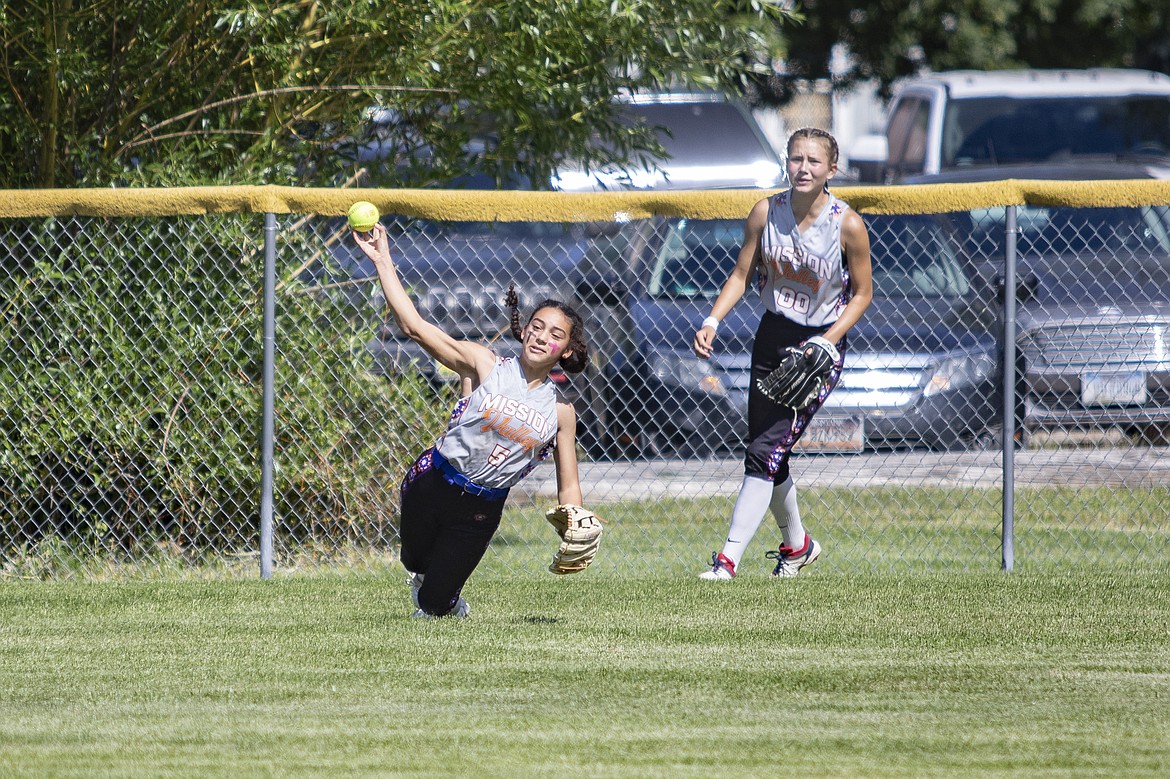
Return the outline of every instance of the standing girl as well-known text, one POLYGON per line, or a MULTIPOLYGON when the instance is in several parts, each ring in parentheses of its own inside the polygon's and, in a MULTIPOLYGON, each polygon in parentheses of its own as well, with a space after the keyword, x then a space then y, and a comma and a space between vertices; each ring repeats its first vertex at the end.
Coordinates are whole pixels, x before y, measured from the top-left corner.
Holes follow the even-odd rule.
POLYGON ((572 373, 583 371, 589 355, 581 318, 571 307, 554 300, 541 301, 522 327, 514 291, 509 294, 512 334, 522 343, 518 357, 502 358, 481 344, 456 339, 420 315, 404 289, 391 258, 386 230, 380 223, 367 233, 353 232, 356 243, 374 263, 387 302, 401 331, 461 378, 462 395, 452 411, 446 431, 435 446, 422 453, 410 467, 402 485, 400 532, 402 563, 409 573, 416 617, 467 616, 471 609, 460 593, 499 526, 508 490, 551 453, 554 458, 560 504, 582 503, 576 455, 574 406, 558 397, 548 374, 557 364, 572 373))
POLYGON ((829 132, 807 128, 792 133, 787 146, 787 172, 791 188, 758 202, 746 219, 744 241, 734 268, 693 341, 694 352, 703 359, 711 356, 719 323, 742 297, 754 272, 757 277, 765 309, 754 340, 748 416, 749 440, 745 456, 745 474, 732 515, 729 532, 722 551, 712 555, 711 568, 700 576, 710 580, 733 579, 745 549, 770 508, 783 535, 780 547, 766 554, 777 561, 772 576, 792 577, 819 556, 822 547, 803 529, 789 463, 790 451, 840 378, 848 330, 859 321, 873 297, 869 238, 862 218, 828 190, 828 181, 837 173, 838 145, 829 132), (823 351, 833 366, 818 396, 806 407, 794 410, 771 401, 757 384, 778 366, 789 346, 823 351))

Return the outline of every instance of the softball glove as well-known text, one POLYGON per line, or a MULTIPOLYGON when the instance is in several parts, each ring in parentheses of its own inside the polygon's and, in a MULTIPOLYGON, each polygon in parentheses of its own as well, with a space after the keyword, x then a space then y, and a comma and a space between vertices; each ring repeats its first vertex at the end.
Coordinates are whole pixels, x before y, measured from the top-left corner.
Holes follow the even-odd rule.
POLYGON ((555 574, 569 574, 581 571, 588 567, 595 557, 600 545, 602 533, 602 524, 600 519, 592 512, 582 507, 570 504, 561 504, 547 511, 546 518, 553 526, 561 538, 561 543, 554 555, 548 570, 555 574))
POLYGON ((758 389, 767 397, 776 403, 798 411, 806 407, 816 400, 829 379, 833 367, 840 358, 839 352, 832 343, 818 335, 805 341, 800 347, 789 347, 777 368, 756 382, 758 389))

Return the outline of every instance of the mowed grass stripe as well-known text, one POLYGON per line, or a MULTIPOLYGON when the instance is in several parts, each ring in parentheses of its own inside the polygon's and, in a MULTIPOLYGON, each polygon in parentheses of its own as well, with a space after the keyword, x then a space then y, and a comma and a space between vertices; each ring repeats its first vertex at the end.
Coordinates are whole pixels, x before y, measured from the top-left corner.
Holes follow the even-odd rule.
MULTIPOLYGON (((800 490, 801 519, 826 550, 816 564, 818 570, 834 574, 996 572, 1001 568, 1002 493, 996 489, 887 487, 800 490)), ((1014 567, 1021 571, 1059 571, 1071 566, 1092 565, 1108 570, 1116 566, 1159 566, 1170 557, 1170 487, 1142 488, 1086 487, 1025 488, 1017 490, 1014 523, 1014 567)), ((692 499, 667 498, 599 504, 596 509, 607 520, 605 540, 590 575, 612 577, 669 575, 689 578, 703 568, 723 543, 734 504, 734 495, 692 499)), ((7 581, 82 578, 94 581, 111 581, 256 578, 260 561, 254 552, 212 552, 195 561, 163 545, 146 558, 109 557, 107 550, 46 539, 35 548, 12 551, 1 572, 7 581)), ((557 539, 544 517, 545 506, 517 500, 510 503, 481 570, 508 575, 543 575, 557 539)), ((399 569, 393 544, 359 547, 340 542, 333 549, 324 540, 320 546, 278 543, 276 566, 278 575, 347 576, 355 572, 395 575, 399 569)), ((764 552, 779 545, 781 536, 772 519, 766 516, 739 572, 743 576, 766 576, 774 565, 764 559, 764 552)))
POLYGON ((1170 771, 1170 571, 1077 570, 1058 574, 817 574, 781 582, 761 576, 708 584, 689 577, 477 576, 467 587, 473 617, 463 622, 411 620, 407 589, 394 574, 247 581, 9 584, 0 590, 0 774, 7 776, 80 775, 274 776, 396 775, 541 776, 571 771, 590 776, 765 775, 781 770, 818 776, 1161 776, 1170 771))

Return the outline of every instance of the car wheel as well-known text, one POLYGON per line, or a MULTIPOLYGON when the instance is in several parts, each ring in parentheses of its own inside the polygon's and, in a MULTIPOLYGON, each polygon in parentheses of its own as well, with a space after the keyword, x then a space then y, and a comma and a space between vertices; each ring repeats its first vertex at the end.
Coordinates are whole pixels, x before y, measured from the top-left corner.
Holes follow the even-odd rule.
POLYGON ((986 428, 983 430, 975 433, 970 437, 968 449, 976 451, 989 451, 1001 449, 1002 433, 1002 428, 986 428))
POLYGON ((579 426, 576 435, 577 443, 579 448, 589 460, 594 460, 602 459, 605 447, 602 444, 600 435, 590 426, 579 426))
POLYGON ((694 459, 710 457, 716 448, 700 435, 696 433, 675 428, 665 428, 645 431, 641 448, 644 455, 653 458, 676 459, 694 459))
POLYGON ((1131 432, 1131 436, 1137 445, 1146 446, 1170 446, 1170 423, 1161 423, 1153 422, 1138 427, 1131 432))
POLYGON ((605 428, 599 423, 595 426, 578 428, 578 446, 590 460, 597 462, 631 461, 643 457, 640 438, 627 432, 617 424, 612 428, 605 428))
MULTIPOLYGON (((997 423, 971 435, 968 440, 968 449, 975 451, 997 451, 1002 449, 1003 426, 997 423)), ((1017 450, 1027 449, 1029 437, 1027 430, 1018 426, 1015 431, 1015 441, 1017 450)))
POLYGON ((580 427, 577 436, 578 444, 588 459, 594 462, 620 460, 621 448, 615 440, 612 434, 608 434, 596 426, 580 427))

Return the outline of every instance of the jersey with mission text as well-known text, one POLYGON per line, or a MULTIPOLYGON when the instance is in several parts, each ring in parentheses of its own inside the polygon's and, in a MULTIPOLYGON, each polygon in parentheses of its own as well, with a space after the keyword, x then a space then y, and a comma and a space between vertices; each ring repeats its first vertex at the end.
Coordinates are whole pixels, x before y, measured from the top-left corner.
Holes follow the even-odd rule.
POLYGON ((770 200, 767 219, 760 240, 760 293, 766 308, 799 324, 811 327, 828 326, 837 320, 849 299, 849 276, 841 245, 841 223, 849 206, 829 193, 829 201, 813 223, 802 233, 798 227, 791 206, 791 190, 775 194, 770 200))
POLYGON ((445 460, 476 486, 505 490, 517 483, 548 455, 557 432, 556 391, 550 380, 531 390, 517 358, 501 358, 488 376, 470 395, 459 400, 452 412, 448 427, 436 448, 445 460))

